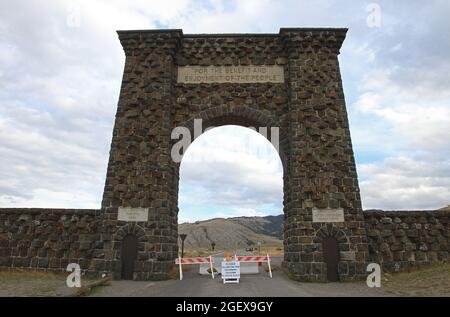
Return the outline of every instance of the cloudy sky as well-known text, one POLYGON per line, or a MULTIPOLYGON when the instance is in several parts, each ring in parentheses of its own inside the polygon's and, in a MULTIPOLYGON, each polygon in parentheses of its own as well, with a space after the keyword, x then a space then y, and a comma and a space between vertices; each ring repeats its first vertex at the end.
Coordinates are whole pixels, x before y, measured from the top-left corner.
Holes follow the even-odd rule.
MULTIPOLYGON (((349 27, 349 33, 341 51, 340 61, 364 208, 401 209, 441 208, 450 202, 450 1, 445 1, 280 1, 258 0, 225 1, 215 0, 146 1, 92 0, 88 1, 16 0, 0 2, 0 207, 43 207, 96 208, 100 205, 124 61, 124 55, 115 31, 121 29, 182 28, 185 33, 246 33, 260 32, 277 33, 280 27, 349 27)), ((272 147, 258 134, 246 128, 222 127, 204 134, 189 148, 181 166, 180 221, 189 221, 224 216, 280 214, 282 210, 282 174, 280 161, 272 147), (206 161, 195 159, 212 153, 206 161)))

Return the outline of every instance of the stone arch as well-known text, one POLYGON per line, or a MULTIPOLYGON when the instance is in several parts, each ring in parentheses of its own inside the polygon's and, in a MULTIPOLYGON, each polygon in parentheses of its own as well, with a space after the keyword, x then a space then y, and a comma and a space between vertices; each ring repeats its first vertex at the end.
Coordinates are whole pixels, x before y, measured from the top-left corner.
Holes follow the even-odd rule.
POLYGON ((261 127, 267 127, 267 138, 270 143, 271 137, 271 127, 279 127, 279 153, 284 170, 287 166, 287 161, 288 157, 287 153, 288 141, 288 132, 281 126, 281 122, 273 117, 268 111, 264 111, 248 106, 237 106, 229 104, 222 105, 206 109, 197 113, 189 119, 179 125, 179 126, 188 128, 191 132, 191 136, 194 136, 194 119, 201 119, 203 124, 203 131, 210 127, 217 127, 225 125, 237 125, 245 127, 253 127, 258 130, 261 127))
POLYGON ((346 33, 346 29, 281 29, 278 34, 249 34, 183 35, 182 30, 119 31, 119 38, 126 54, 125 67, 115 122, 102 203, 105 225, 113 231, 118 230, 110 249, 110 242, 105 243, 106 252, 97 252, 116 259, 116 247, 127 233, 137 230, 142 251, 138 263, 141 273, 140 278, 162 278, 168 276, 178 252, 178 199, 179 163, 172 159, 171 150, 175 140, 170 139, 173 128, 183 126, 194 132, 194 118, 203 119, 203 128, 231 124, 259 127, 280 127, 279 153, 283 166, 283 186, 284 236, 285 248, 283 265, 294 278, 302 280, 320 279, 323 274, 314 258, 320 255, 315 240, 320 241, 322 235, 338 235, 341 245, 356 255, 348 261, 355 269, 342 270, 342 274, 348 277, 366 276, 364 265, 368 259, 361 201, 339 68, 338 54, 346 33), (218 81, 211 77, 192 81, 183 75, 183 66, 193 73, 200 67, 210 67, 216 73, 260 72, 267 73, 269 77, 253 76, 244 78, 240 75, 229 76, 229 81, 218 81), (121 206, 148 211, 148 218, 141 226, 145 233, 132 226, 120 227, 123 223, 117 220, 121 206), (312 208, 333 211, 339 217, 343 214, 345 222, 335 224, 339 229, 321 228, 312 215, 312 208), (275 70, 277 81, 270 74, 270 69, 275 70))
MULTIPOLYGON (((192 138, 194 138, 194 120, 201 119, 203 132, 210 127, 218 127, 226 125, 236 125, 244 127, 249 127, 256 128, 258 133, 259 127, 267 127, 267 141, 271 142, 271 127, 279 127, 279 148, 277 152, 282 163, 283 175, 283 205, 287 198, 290 188, 290 184, 288 180, 289 174, 287 170, 289 167, 288 161, 289 157, 288 148, 289 143, 288 132, 281 125, 281 120, 276 118, 270 111, 263 111, 250 106, 234 105, 232 101, 230 104, 225 104, 209 108, 201 111, 193 115, 189 119, 178 125, 178 126, 187 128, 190 132, 192 138)), ((176 210, 178 214, 178 200, 179 176, 181 162, 176 164, 173 169, 175 174, 173 186, 175 190, 174 199, 177 203, 176 210)), ((192 140, 191 145, 196 140, 192 140)), ((285 213, 285 207, 282 212, 285 213)), ((176 142, 179 140, 172 140, 176 142)))
POLYGON ((138 243, 143 243, 147 241, 146 232, 144 228, 134 223, 130 223, 118 228, 114 236, 114 240, 118 242, 123 240, 123 238, 127 235, 133 234, 137 236, 138 240, 138 243))
POLYGON ((317 243, 322 243, 323 239, 326 237, 331 237, 336 238, 339 244, 345 244, 349 243, 348 237, 344 231, 338 228, 337 228, 334 224, 331 223, 323 225, 315 232, 315 237, 314 242, 317 243))

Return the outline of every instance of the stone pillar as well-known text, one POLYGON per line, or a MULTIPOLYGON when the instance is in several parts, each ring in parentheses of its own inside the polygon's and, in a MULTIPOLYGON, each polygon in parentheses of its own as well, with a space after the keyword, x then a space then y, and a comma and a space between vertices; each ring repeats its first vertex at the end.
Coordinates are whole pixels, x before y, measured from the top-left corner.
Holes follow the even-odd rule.
POLYGON ((305 280, 320 280, 326 278, 326 266, 323 259, 321 239, 328 235, 333 236, 338 240, 341 256, 339 271, 341 280, 364 274, 368 250, 357 177, 338 61, 339 50, 346 34, 347 29, 280 29, 280 35, 288 55, 288 74, 290 138, 285 187, 285 258, 284 266, 294 278, 305 280), (312 209, 343 209, 345 222, 329 223, 313 222, 312 209))
MULTIPOLYGON (((113 134, 102 207, 110 220, 116 220, 118 207, 138 207, 149 208, 149 221, 137 224, 145 229, 145 235, 139 238, 143 243, 140 247, 135 271, 138 279, 159 278, 168 272, 177 253, 177 194, 174 184, 177 179, 177 166, 172 162, 170 154, 171 148, 172 106, 175 101, 174 87, 176 76, 175 57, 180 46, 182 35, 182 30, 160 30, 156 31, 118 31, 120 40, 126 55, 125 67, 113 134)), ((114 256, 116 260, 120 259, 120 236, 116 242, 114 256)), ((130 224, 118 221, 117 228, 130 224)))

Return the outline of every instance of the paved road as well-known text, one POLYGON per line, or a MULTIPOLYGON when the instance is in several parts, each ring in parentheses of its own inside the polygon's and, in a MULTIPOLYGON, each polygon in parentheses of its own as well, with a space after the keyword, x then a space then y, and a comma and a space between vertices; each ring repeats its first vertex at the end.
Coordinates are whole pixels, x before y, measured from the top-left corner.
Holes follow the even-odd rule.
POLYGON ((223 284, 220 278, 213 279, 209 276, 199 276, 196 269, 185 273, 185 277, 182 281, 176 280, 153 282, 113 281, 110 286, 101 287, 92 296, 102 296, 155 297, 159 296, 166 297, 266 297, 294 297, 317 296, 388 296, 379 289, 371 289, 366 286, 364 282, 348 283, 301 283, 290 280, 282 271, 274 271, 272 280, 265 271, 257 275, 245 275, 241 276, 240 284, 223 284))

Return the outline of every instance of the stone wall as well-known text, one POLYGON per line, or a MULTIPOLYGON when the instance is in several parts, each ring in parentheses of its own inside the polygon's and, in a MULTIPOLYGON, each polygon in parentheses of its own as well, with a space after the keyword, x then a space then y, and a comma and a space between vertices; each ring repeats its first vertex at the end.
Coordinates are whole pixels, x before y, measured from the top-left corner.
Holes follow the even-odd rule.
POLYGON ((127 223, 123 221, 118 221, 115 213, 106 214, 103 210, 18 208, 16 209, 0 209, 0 267, 52 271, 65 271, 69 263, 78 263, 84 273, 97 276, 103 273, 111 273, 117 279, 121 279, 121 264, 122 241, 127 234, 137 235, 138 239, 138 252, 134 270, 134 280, 156 280, 168 278, 162 271, 167 272, 172 267, 176 252, 168 253, 167 239, 163 237, 154 238, 155 235, 162 235, 164 229, 162 224, 155 221, 157 215, 149 214, 149 221, 144 223, 127 223))
MULTIPOLYGON (((161 270, 159 262, 152 260, 166 254, 153 248, 154 241, 147 241, 146 227, 152 227, 152 221, 142 226, 135 224, 125 224, 119 221, 105 218, 105 214, 98 210, 62 209, 19 209, 0 209, 0 267, 53 271, 64 271, 69 263, 79 263, 84 272, 91 275, 96 275, 106 272, 112 273, 115 278, 120 278, 121 260, 120 262, 121 240, 128 233, 136 234, 139 239, 139 252, 135 270, 135 279, 157 279, 165 277, 158 275, 161 270)), ((450 261, 450 211, 364 211, 365 223, 368 235, 370 262, 380 263, 385 271, 396 271, 440 261, 450 261)), ((339 264, 339 271, 345 276, 357 268, 344 261, 339 264)), ((317 238, 333 235, 326 230, 335 230, 335 226, 323 226, 317 234, 317 238)), ((355 255, 350 249, 341 248, 347 244, 340 241, 341 256, 350 254, 355 255)), ((345 233, 338 231, 336 235, 345 241, 345 233)), ((317 250, 314 255, 320 263, 322 255, 317 250)))
POLYGON ((79 263, 84 271, 95 270, 90 260, 96 256, 96 250, 109 239, 104 229, 104 224, 95 217, 99 210, 54 209, 0 209, 0 267, 25 268, 59 271, 65 270, 69 263, 79 263))
POLYGON ((406 269, 410 267, 424 265, 438 261, 449 261, 450 247, 450 211, 364 211, 369 245, 370 262, 380 263, 385 271, 397 271, 406 269))

